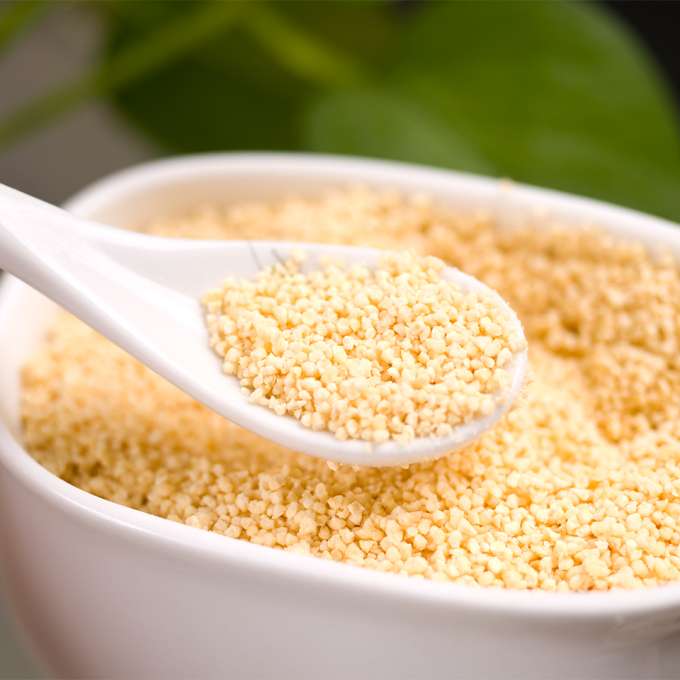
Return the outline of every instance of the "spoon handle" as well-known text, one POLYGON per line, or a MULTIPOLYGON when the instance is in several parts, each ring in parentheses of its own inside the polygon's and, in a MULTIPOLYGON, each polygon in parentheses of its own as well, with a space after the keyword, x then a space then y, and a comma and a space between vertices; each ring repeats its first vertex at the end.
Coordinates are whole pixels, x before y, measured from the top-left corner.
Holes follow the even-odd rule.
POLYGON ((58 210, 44 210, 39 201, 3 186, 0 198, 0 267, 64 305, 76 282, 73 273, 73 260, 84 261, 96 257, 91 246, 79 238, 76 230, 68 228, 68 214, 65 219, 58 210))
MULTIPOLYGON (((65 232, 68 238, 78 237, 84 241, 108 247, 122 246, 133 247, 142 247, 149 237, 140 233, 106 225, 81 218, 68 212, 63 209, 0 183, 0 220, 8 224, 12 216, 18 217, 22 216, 27 220, 31 219, 37 223, 49 222, 51 233, 58 233, 65 232)), ((24 226, 22 230, 28 228, 24 226)))
MULTIPOLYGON (((128 268, 109 255, 101 247, 108 242, 106 236, 97 244, 82 237, 87 230, 98 231, 93 225, 72 216, 67 212, 9 188, 0 186, 0 267, 42 293, 118 344, 136 354, 131 345, 141 343, 137 329, 157 326, 167 328, 169 324, 193 326, 196 302, 128 268)), ((105 231, 115 232, 119 230, 103 227, 105 231)), ((146 244, 150 237, 139 236, 146 244)))

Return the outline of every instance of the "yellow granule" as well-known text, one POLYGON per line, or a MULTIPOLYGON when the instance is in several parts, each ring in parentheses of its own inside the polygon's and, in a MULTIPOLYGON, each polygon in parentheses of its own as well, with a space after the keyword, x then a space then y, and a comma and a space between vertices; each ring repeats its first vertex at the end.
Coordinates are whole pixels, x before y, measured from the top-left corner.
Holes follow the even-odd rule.
POLYGON ((258 543, 379 570, 461 583, 552 590, 602 590, 658 584, 680 578, 680 273, 674 263, 652 261, 640 245, 620 243, 593 230, 544 226, 501 230, 490 217, 458 214, 394 193, 360 189, 335 192, 313 200, 290 200, 277 204, 204 209, 150 226, 153 232, 181 236, 338 242, 430 253, 470 272, 498 291, 519 313, 529 341, 533 377, 517 407, 479 441, 438 461, 394 469, 330 469, 323 461, 284 450, 242 430, 188 398, 72 317, 61 315, 45 344, 25 366, 22 409, 25 443, 35 457, 56 474, 86 491, 169 519, 258 543))
POLYGON ((417 437, 449 436, 453 428, 492 413, 509 385, 511 360, 526 344, 519 328, 494 295, 464 290, 441 275, 446 266, 440 259, 407 253, 385 255, 375 270, 361 265, 349 267, 342 262, 328 263, 305 275, 301 269, 303 260, 296 256, 260 271, 254 280, 229 278, 202 298, 211 346, 222 359, 224 373, 237 376, 252 402, 296 419, 313 430, 331 432, 340 440, 357 439, 379 443, 390 439, 407 442, 417 437))

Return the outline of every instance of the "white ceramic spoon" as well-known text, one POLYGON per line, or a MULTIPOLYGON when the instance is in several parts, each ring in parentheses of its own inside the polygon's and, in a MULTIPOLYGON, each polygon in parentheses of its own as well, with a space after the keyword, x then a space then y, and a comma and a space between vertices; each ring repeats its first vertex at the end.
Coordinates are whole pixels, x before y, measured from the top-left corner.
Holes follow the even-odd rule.
MULTIPOLYGON (((407 444, 388 442, 376 445, 356 440, 340 441, 329 433, 307 429, 290 417, 279 416, 266 408, 249 403, 236 378, 223 375, 218 357, 210 349, 199 298, 209 289, 219 285, 226 276, 247 277, 298 249, 307 252, 306 266, 311 269, 320 256, 336 255, 352 263, 376 264, 381 252, 375 249, 280 242, 210 241, 158 238, 82 220, 61 209, 0 184, 0 267, 39 290, 188 394, 235 423, 285 447, 339 463, 374 466, 400 465, 437 457, 471 442, 500 418, 520 391, 526 370, 526 352, 518 353, 513 359, 511 387, 488 416, 459 427, 449 437, 417 439, 407 444)), ((473 277, 448 267, 443 275, 465 289, 492 292, 522 330, 519 319, 499 296, 473 277)))

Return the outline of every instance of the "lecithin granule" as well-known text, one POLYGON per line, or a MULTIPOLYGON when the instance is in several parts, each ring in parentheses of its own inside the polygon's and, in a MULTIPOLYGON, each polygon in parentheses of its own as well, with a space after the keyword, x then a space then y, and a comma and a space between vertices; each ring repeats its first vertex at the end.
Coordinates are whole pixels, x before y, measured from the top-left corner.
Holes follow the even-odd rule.
POLYGON ((331 468, 322 461, 282 449, 236 427, 190 399, 72 317, 63 314, 24 369, 22 410, 25 443, 36 459, 62 478, 99 496, 173 520, 257 543, 379 570, 459 583, 553 590, 601 590, 657 584, 680 579, 680 272, 670 261, 653 261, 639 245, 620 243, 596 230, 530 225, 500 229, 490 216, 457 214, 430 204, 427 199, 359 188, 336 191, 313 200, 293 199, 276 204, 252 204, 223 209, 208 207, 151 225, 149 231, 174 236, 319 241, 367 245, 434 255, 473 274, 501 293, 520 314, 529 340, 532 378, 521 401, 501 422, 477 442, 438 461, 393 469, 331 468))
POLYGON ((445 264, 441 259, 406 253, 385 253, 374 268, 340 261, 322 263, 308 273, 303 272, 304 253, 261 270, 253 280, 228 278, 202 297, 211 348, 222 358, 223 372, 236 376, 251 401, 284 416, 291 416, 315 431, 328 431, 341 440, 356 439, 379 443, 390 439, 405 443, 417 437, 443 437, 451 435, 455 427, 492 413, 509 388, 512 359, 527 346, 522 332, 500 299, 489 291, 466 290, 444 277, 445 264))

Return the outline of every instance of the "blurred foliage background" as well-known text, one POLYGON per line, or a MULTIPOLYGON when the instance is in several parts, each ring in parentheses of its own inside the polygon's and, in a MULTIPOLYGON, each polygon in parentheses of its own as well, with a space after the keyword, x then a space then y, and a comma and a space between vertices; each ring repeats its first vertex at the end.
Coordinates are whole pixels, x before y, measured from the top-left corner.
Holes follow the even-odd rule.
MULTIPOLYGON (((81 71, 22 102, 0 117, 0 153, 96 97, 110 102, 122 119, 145 137, 158 155, 219 150, 298 150, 363 155, 416 162, 498 176, 600 198, 680 220, 680 128, 673 100, 653 61, 634 35, 606 10, 594 4, 556 1, 549 2, 321 1, 314 2, 101 0, 75 3, 78 11, 95 16, 104 37, 96 59, 81 71)), ((0 4, 0 64, 7 48, 40 25, 50 13, 62 11, 67 3, 25 0, 0 4)))

